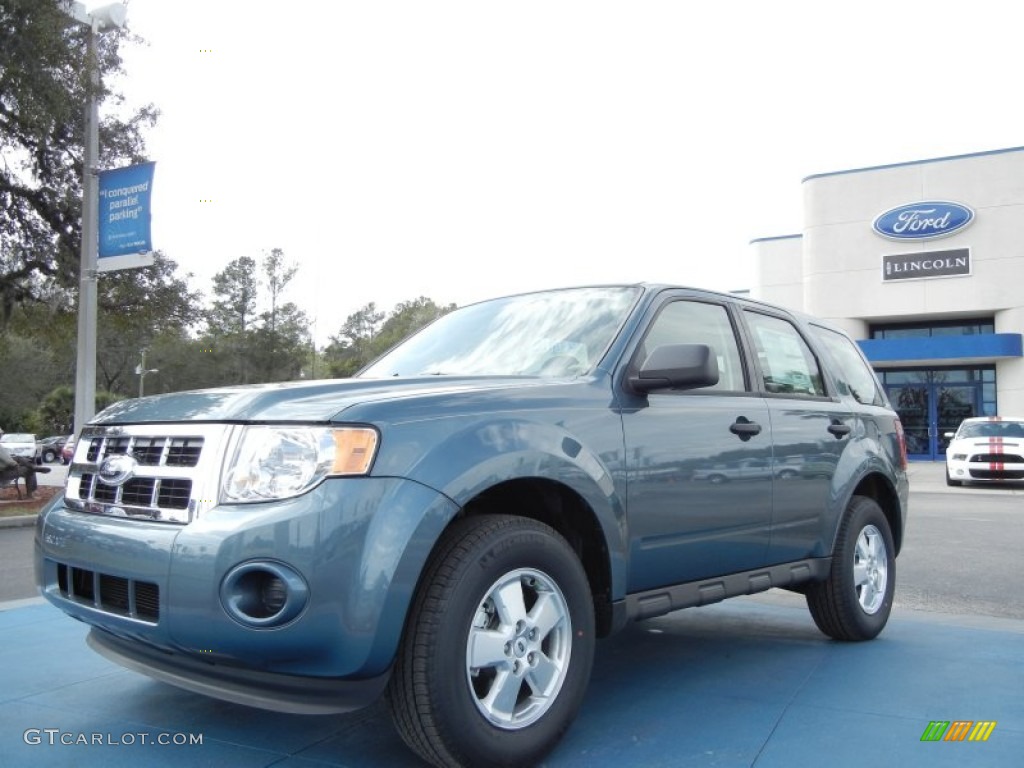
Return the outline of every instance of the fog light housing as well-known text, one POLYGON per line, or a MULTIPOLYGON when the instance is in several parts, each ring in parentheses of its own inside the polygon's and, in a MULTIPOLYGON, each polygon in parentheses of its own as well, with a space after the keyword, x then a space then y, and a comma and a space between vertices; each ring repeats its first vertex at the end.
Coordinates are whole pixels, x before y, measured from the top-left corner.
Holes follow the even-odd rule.
POLYGON ((220 589, 220 598, 225 612, 234 620, 246 626, 257 628, 267 628, 281 626, 295 619, 305 607, 308 601, 308 587, 300 575, 290 567, 274 561, 254 561, 237 565, 225 576, 220 589))

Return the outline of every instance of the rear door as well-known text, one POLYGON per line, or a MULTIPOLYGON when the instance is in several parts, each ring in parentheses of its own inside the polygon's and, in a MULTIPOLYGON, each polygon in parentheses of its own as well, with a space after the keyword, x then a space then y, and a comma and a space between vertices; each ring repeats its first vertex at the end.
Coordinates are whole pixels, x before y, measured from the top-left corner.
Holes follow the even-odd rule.
POLYGON ((758 308, 746 308, 742 313, 756 359, 755 386, 763 392, 769 414, 773 443, 773 467, 776 479, 773 489, 772 535, 768 561, 773 564, 827 554, 831 544, 831 515, 827 514, 833 495, 833 480, 843 451, 854 433, 853 411, 834 393, 829 391, 821 360, 801 331, 789 318, 758 308))

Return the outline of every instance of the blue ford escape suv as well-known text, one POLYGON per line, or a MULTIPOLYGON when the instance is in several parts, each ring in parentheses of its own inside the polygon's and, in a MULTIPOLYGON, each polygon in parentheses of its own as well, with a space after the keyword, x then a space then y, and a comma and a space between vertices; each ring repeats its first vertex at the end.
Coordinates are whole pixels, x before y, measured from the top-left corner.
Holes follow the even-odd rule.
POLYGON ((900 423, 855 343, 826 323, 741 297, 658 284, 576 288, 508 297, 456 309, 398 346, 351 379, 263 385, 170 394, 116 403, 80 430, 65 492, 38 517, 36 577, 46 599, 92 627, 87 642, 102 655, 160 680, 242 704, 296 713, 342 713, 386 695, 400 736, 425 760, 438 766, 529 765, 543 758, 569 726, 585 694, 596 640, 633 621, 776 587, 803 593, 817 627, 838 640, 867 640, 882 631, 890 612, 907 511, 906 455, 900 423))

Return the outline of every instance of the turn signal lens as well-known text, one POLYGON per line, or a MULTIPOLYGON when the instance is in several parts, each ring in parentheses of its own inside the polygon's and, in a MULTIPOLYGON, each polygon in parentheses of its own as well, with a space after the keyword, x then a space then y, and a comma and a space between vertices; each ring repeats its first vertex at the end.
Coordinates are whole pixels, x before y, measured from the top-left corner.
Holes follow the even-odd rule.
POLYGON ((376 452, 377 440, 377 434, 375 430, 367 428, 343 428, 331 430, 335 447, 334 458, 330 474, 353 475, 359 475, 366 474, 369 470, 376 452))

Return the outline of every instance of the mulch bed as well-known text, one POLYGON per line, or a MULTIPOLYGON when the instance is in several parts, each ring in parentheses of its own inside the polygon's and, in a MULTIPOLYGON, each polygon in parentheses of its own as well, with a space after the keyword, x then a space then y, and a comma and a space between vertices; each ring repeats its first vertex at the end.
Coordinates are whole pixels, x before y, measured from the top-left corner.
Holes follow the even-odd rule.
MULTIPOLYGON (((40 485, 36 490, 31 499, 18 499, 16 490, 12 487, 6 486, 0 490, 0 515, 6 510, 16 508, 20 510, 19 514, 30 514, 38 511, 55 495, 61 493, 63 489, 58 487, 40 485)), ((22 485, 22 493, 24 497, 24 489, 22 485)))

